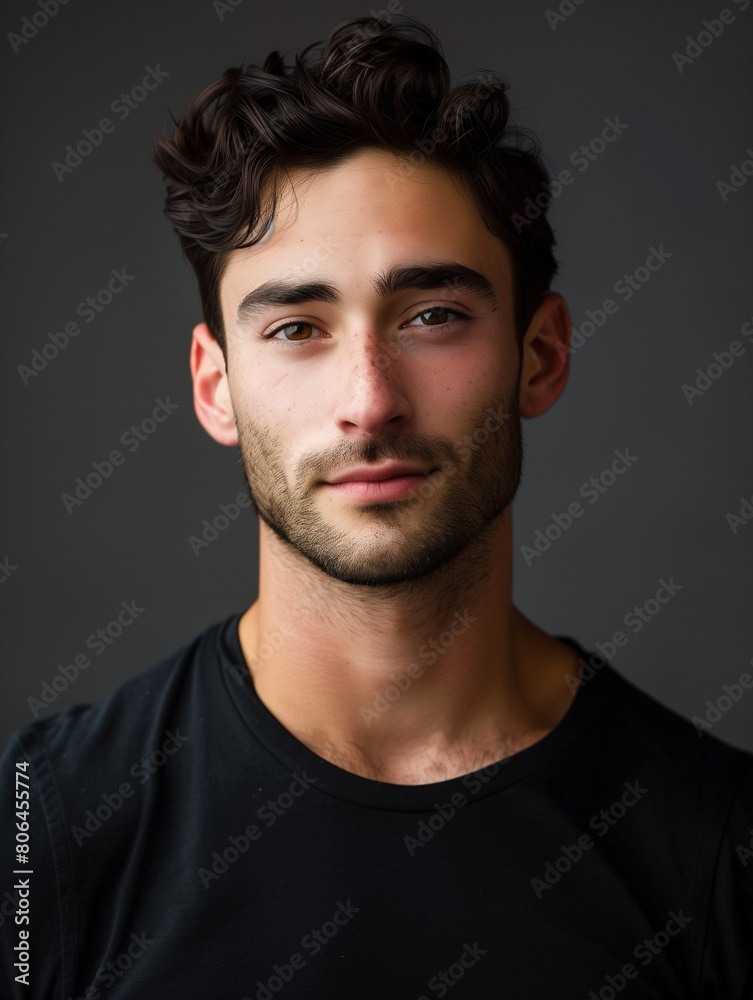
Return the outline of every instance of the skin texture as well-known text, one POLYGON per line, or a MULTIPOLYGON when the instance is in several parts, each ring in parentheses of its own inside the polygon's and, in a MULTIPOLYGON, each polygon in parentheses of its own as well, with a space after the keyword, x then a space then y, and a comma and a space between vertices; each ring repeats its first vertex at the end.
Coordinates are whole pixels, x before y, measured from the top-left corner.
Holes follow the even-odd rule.
POLYGON ((249 489, 259 515, 259 599, 241 616, 240 643, 259 698, 289 731, 323 758, 363 777, 400 784, 431 783, 468 773, 539 741, 560 721, 573 699, 564 677, 578 672, 576 651, 537 628, 512 603, 511 503, 521 477, 521 420, 546 412, 563 392, 568 374, 570 319, 562 296, 547 294, 529 325, 521 351, 515 339, 510 258, 459 184, 428 160, 416 168, 384 150, 362 150, 334 169, 291 173, 272 228, 262 245, 233 252, 219 284, 227 342, 227 361, 205 323, 194 328, 191 359, 196 416, 215 441, 239 448, 249 489), (417 490, 398 500, 370 502, 350 498, 324 483, 350 466, 400 460, 432 473, 417 490), (451 282, 429 290, 410 288, 380 298, 373 282, 392 267, 454 260, 487 276, 497 301, 451 282), (235 315, 242 298, 265 282, 282 278, 300 283, 322 280, 338 287, 341 301, 271 306, 239 323, 235 315), (377 699, 400 680, 397 700, 377 699))

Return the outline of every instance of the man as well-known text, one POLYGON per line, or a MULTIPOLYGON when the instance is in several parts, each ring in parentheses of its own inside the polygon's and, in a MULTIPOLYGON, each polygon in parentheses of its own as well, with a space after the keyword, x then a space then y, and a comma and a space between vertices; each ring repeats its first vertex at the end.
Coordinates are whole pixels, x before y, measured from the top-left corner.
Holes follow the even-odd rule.
POLYGON ((94 706, 76 706, 20 729, 4 757, 7 802, 18 789, 16 829, 7 831, 3 858, 17 857, 8 888, 7 994, 38 997, 410 998, 451 997, 611 998, 617 996, 753 998, 753 757, 706 735, 646 695, 570 637, 546 635, 512 604, 511 508, 522 470, 521 420, 549 411, 566 387, 570 322, 565 301, 547 290, 555 269, 552 233, 544 216, 521 225, 521 208, 547 179, 534 153, 506 144, 508 108, 503 86, 493 79, 450 90, 447 68, 429 31, 408 17, 401 26, 355 17, 334 29, 317 64, 300 60, 292 75, 273 52, 262 66, 230 71, 201 95, 155 152, 169 183, 167 210, 199 278, 205 321, 194 328, 190 358, 197 418, 216 442, 238 448, 259 524, 259 597, 249 608, 215 624, 94 706))

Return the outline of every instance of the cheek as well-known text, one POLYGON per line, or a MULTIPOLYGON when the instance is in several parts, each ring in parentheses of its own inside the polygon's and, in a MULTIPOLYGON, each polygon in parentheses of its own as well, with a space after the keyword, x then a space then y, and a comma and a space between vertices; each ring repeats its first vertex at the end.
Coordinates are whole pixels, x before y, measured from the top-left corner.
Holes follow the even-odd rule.
POLYGON ((511 391, 515 383, 518 361, 516 349, 502 346, 499 330, 495 329, 481 335, 474 343, 440 355, 429 364, 418 364, 411 366, 406 383, 421 411, 431 417, 439 413, 454 414, 459 418, 475 410, 482 400, 497 398, 501 393, 511 391))
POLYGON ((230 368, 229 386, 237 421, 243 431, 264 442, 281 462, 287 464, 302 446, 304 439, 319 427, 330 403, 327 393, 327 380, 321 376, 313 377, 301 371, 283 371, 264 365, 263 358, 256 358, 230 368))

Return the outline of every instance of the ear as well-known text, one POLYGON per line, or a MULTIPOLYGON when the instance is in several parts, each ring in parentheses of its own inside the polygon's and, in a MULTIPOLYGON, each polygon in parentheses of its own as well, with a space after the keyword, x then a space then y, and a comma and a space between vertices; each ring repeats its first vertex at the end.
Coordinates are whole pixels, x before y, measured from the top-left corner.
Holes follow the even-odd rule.
POLYGON ((190 355, 190 365, 193 382, 193 400, 197 418, 209 435, 221 444, 230 446, 238 444, 235 416, 229 391, 225 361, 221 348, 205 322, 194 327, 190 355))
POLYGON ((571 325, 568 309, 564 299, 557 293, 547 293, 531 320, 522 345, 522 352, 519 401, 521 417, 535 417, 547 411, 556 401, 564 390, 569 372, 571 325))

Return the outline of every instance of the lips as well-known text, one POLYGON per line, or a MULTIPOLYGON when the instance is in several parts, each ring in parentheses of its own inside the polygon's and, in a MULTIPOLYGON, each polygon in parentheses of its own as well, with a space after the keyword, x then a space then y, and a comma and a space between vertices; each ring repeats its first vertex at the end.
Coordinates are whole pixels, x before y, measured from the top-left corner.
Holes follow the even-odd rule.
POLYGON ((417 487, 423 484, 435 470, 424 471, 403 463, 392 463, 355 467, 335 477, 323 485, 329 490, 351 499, 369 502, 397 500, 409 494, 417 487))
POLYGON ((378 482, 399 477, 410 476, 425 476, 430 470, 425 470, 410 464, 390 462, 386 463, 366 465, 355 467, 331 478, 327 483, 333 485, 349 482, 378 482))

